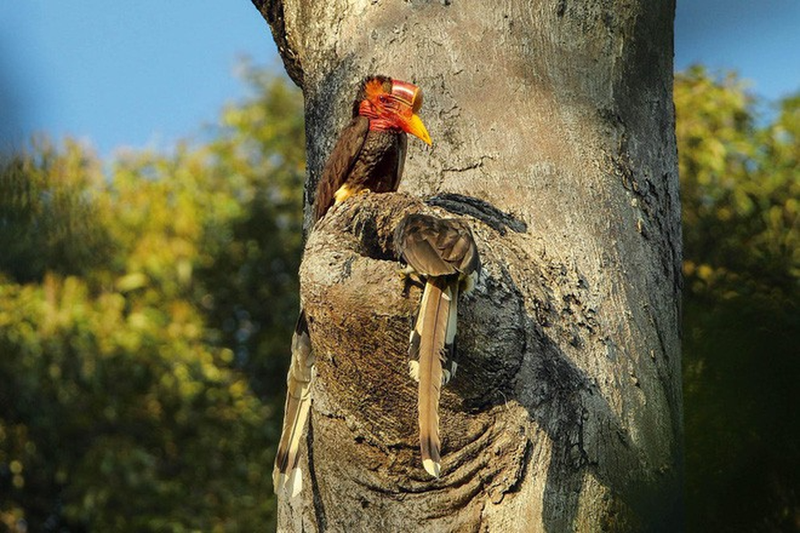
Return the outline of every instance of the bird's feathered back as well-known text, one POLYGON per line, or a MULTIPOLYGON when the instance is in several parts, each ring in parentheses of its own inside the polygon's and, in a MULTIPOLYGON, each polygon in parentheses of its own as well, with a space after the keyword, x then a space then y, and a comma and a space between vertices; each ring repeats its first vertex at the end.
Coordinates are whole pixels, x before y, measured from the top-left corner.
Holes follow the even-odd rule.
POLYGON ((422 214, 408 214, 396 228, 394 235, 395 250, 418 274, 426 276, 444 276, 458 273, 466 276, 480 270, 480 261, 471 230, 465 221, 458 219, 444 219, 422 214))

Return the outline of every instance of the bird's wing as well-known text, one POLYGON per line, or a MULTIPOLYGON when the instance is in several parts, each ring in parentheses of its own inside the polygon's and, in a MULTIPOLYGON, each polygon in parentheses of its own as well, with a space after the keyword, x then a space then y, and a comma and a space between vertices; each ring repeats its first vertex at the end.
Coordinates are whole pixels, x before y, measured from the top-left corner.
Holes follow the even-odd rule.
POLYGON ((369 128, 369 119, 362 116, 356 116, 342 131, 326 163, 320 180, 317 186, 314 204, 314 220, 317 221, 322 218, 334 202, 336 191, 343 185, 359 154, 365 141, 369 128))
POLYGON ((402 134, 396 136, 396 141, 398 144, 397 166, 394 183, 391 190, 396 191, 399 187, 402 177, 407 150, 407 145, 408 141, 406 135, 402 134))
POLYGON ((395 250, 418 274, 428 276, 443 276, 457 273, 469 275, 479 268, 479 260, 474 238, 468 225, 461 219, 445 219, 419 214, 409 214, 402 221, 395 232, 394 239, 395 250))

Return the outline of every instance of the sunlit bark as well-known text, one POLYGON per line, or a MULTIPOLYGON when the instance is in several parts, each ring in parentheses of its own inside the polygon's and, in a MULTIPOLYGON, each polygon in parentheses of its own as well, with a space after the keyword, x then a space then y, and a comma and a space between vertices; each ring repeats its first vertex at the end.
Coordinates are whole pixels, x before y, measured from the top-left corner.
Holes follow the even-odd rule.
POLYGON ((312 191, 339 128, 346 122, 355 83, 367 73, 381 73, 417 83, 426 92, 422 115, 435 142, 431 150, 412 140, 400 195, 365 195, 336 208, 309 237, 301 277, 303 299, 318 360, 311 427, 303 460, 308 487, 298 499, 280 501, 280 531, 679 531, 681 526, 682 434, 680 367, 680 220, 672 90, 672 27, 674 3, 648 0, 602 1, 409 2, 292 0, 265 2, 253 0, 270 24, 289 72, 305 94, 309 177, 305 190, 312 191), (413 209, 448 215, 443 206, 471 220, 485 270, 475 292, 459 305, 459 373, 442 395, 443 476, 432 481, 418 465, 414 383, 406 376, 405 356, 409 319, 420 296, 416 288, 404 293, 390 249, 390 234, 402 211, 413 209), (418 201, 438 194, 433 206, 418 201))

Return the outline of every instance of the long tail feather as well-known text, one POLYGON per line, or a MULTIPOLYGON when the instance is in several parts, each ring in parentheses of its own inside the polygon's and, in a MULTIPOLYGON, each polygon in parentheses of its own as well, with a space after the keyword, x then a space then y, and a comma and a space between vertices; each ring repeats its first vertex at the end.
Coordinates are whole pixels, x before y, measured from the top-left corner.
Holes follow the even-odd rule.
POLYGON ((292 353, 290 366, 287 376, 287 393, 282 431, 276 454, 273 476, 273 486, 276 494, 286 485, 292 497, 296 496, 302 490, 302 473, 298 467, 299 449, 301 438, 309 416, 311 401, 310 393, 315 358, 312 352, 305 314, 302 309, 292 339, 292 353))
POLYGON ((415 329, 412 334, 411 355, 414 359, 414 351, 418 350, 418 360, 419 394, 418 403, 420 438, 420 449, 423 466, 428 473, 439 478, 441 467, 438 406, 443 375, 442 365, 446 341, 453 291, 452 287, 442 278, 430 278, 426 283, 425 289, 415 329), (414 336, 418 337, 415 343, 414 336))
POLYGON ((457 369, 457 363, 455 359, 455 341, 457 330, 457 312, 459 292, 459 283, 454 283, 449 286, 452 293, 452 301, 451 299, 448 315, 447 328, 445 338, 443 375, 442 386, 447 385, 455 376, 457 369))

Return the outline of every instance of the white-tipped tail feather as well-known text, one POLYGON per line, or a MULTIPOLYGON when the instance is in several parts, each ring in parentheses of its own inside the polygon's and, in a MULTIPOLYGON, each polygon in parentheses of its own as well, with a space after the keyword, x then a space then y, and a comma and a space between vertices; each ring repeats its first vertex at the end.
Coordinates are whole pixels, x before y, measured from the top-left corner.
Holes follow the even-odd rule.
POLYGON ((435 477, 439 477, 441 470, 438 405, 444 376, 442 364, 445 356, 445 350, 448 327, 452 320, 450 314, 454 310, 452 284, 442 278, 431 278, 426 283, 410 347, 410 373, 418 378, 419 384, 418 404, 420 439, 420 449, 423 466, 428 473, 435 477))
POLYGON ((440 477, 441 467, 441 462, 436 462, 431 459, 423 459, 422 464, 423 462, 423 468, 432 476, 437 478, 440 477))
POLYGON ((394 245, 396 253, 408 264, 403 273, 414 273, 425 280, 425 286, 416 321, 410 337, 409 356, 409 375, 419 382, 418 401, 421 457, 424 469, 435 477, 439 477, 441 469, 438 406, 441 387, 454 377, 457 366, 454 359, 459 290, 466 292, 471 289, 480 269, 480 260, 472 233, 467 222, 459 219, 445 219, 417 213, 409 213, 398 225, 394 233, 394 245))
POLYGON ((309 415, 311 403, 311 388, 314 372, 314 359, 304 313, 302 310, 292 340, 292 356, 287 378, 287 395, 285 404, 284 421, 281 435, 277 450, 273 472, 273 486, 276 494, 286 486, 292 498, 302 490, 302 472, 298 465, 300 443, 309 415))

